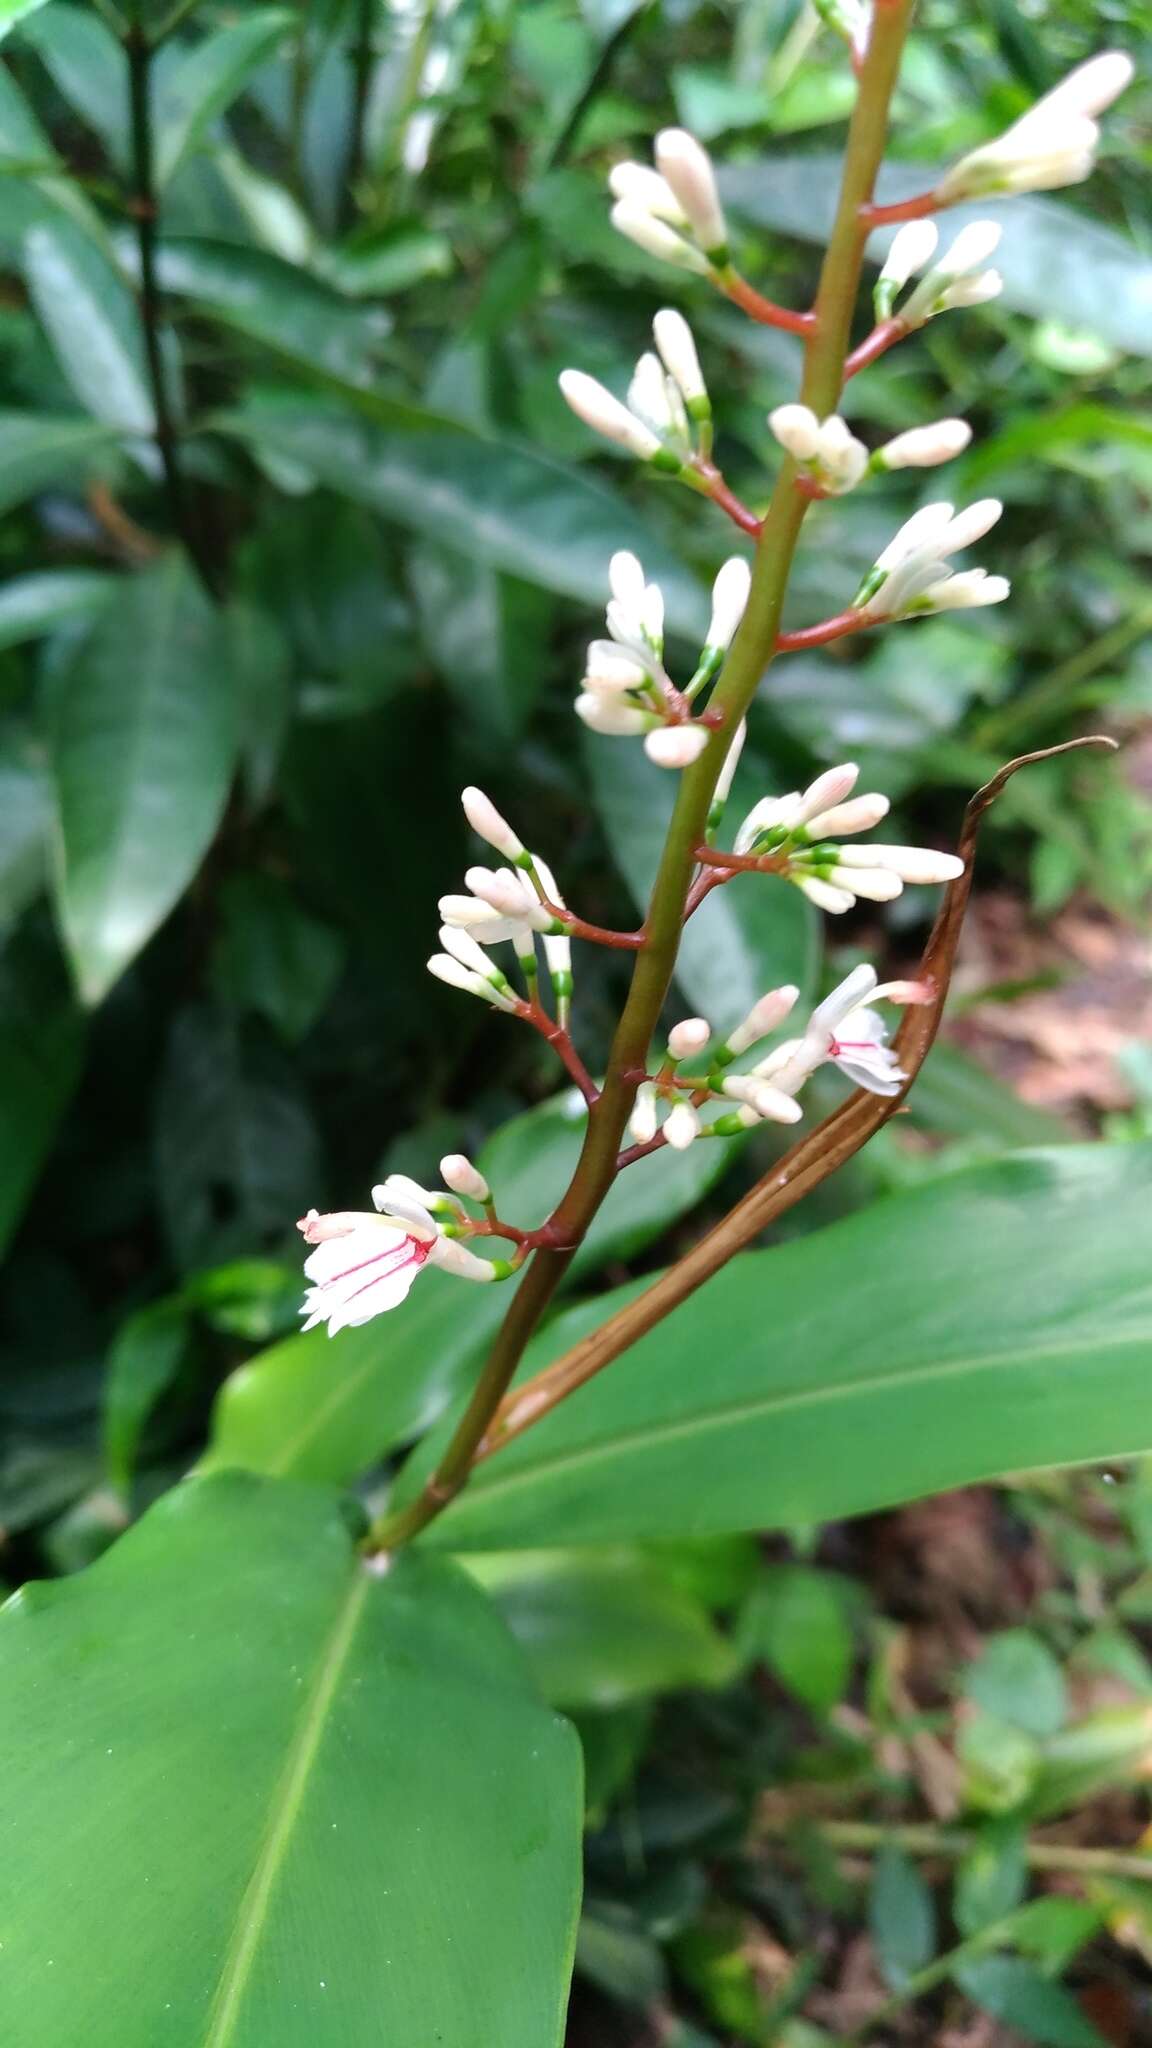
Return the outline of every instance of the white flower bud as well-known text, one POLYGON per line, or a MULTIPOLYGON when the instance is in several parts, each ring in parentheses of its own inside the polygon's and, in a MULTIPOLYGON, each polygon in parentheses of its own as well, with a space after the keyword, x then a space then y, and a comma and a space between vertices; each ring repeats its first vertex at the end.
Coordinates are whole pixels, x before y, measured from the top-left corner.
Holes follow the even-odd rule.
POLYGON ((662 591, 656 583, 645 583, 643 569, 637 557, 627 551, 617 551, 609 562, 609 581, 612 597, 607 610, 607 625, 612 638, 645 660, 663 648, 664 604, 662 591))
POLYGON ((696 1017, 683 1020, 671 1028, 668 1037, 668 1049, 672 1058, 677 1061, 693 1057, 707 1045, 712 1035, 710 1025, 702 1018, 696 1017))
POLYGON ((639 209, 674 227, 686 228, 689 222, 670 186, 653 168, 633 162, 625 162, 615 166, 610 173, 608 181, 613 197, 639 209))
MULTIPOLYGON (((877 866, 851 867, 842 862, 830 871, 827 880, 832 887, 851 892, 854 896, 877 902, 893 901, 903 893, 903 881, 889 869, 877 866)), ((862 849, 844 848, 844 853, 856 853, 862 849)))
POLYGON ((642 460, 649 460, 661 451, 661 443, 657 435, 596 379, 578 370, 565 369, 558 380, 563 395, 572 410, 592 429, 642 460))
POLYGON ((681 771, 696 761, 707 745, 709 736, 708 729, 701 725, 688 724, 684 725, 657 727, 646 735, 644 745, 649 758, 660 767, 681 771))
POLYGON ((900 320, 910 328, 914 328, 947 307, 964 301, 955 297, 959 281, 967 280, 984 271, 984 266, 1000 242, 1002 230, 998 222, 979 220, 968 224, 955 238, 939 261, 928 271, 901 309, 900 320))
POLYGON ((686 1150, 698 1136, 700 1131, 700 1120, 694 1107, 686 1101, 676 1101, 663 1124, 663 1134, 666 1144, 676 1150, 686 1150))
POLYGON ((854 788, 859 776, 859 765, 849 761, 826 770, 807 787, 800 798, 794 822, 803 823, 845 799, 854 788))
POLYGON ((943 204, 988 193, 1050 189, 1086 178, 1093 167, 1100 134, 1093 116, 1105 110, 1130 82, 1134 67, 1125 53, 1106 52, 1078 67, 998 137, 964 156, 945 176, 935 191, 943 204))
POLYGON ((714 261, 721 262, 726 258, 727 230, 710 156, 695 137, 682 128, 663 129, 657 136, 654 151, 657 169, 673 192, 687 219, 699 248, 714 261))
POLYGON ((742 719, 726 756, 716 784, 712 808, 713 810, 726 804, 746 739, 747 730, 746 721, 742 719))
POLYGON ((799 1122, 803 1113, 799 1104, 789 1095, 754 1075, 729 1077, 724 1080, 722 1092, 733 1099, 747 1103, 761 1119, 789 1123, 799 1122))
POLYGON ((474 832, 513 863, 519 860, 524 851, 524 845, 484 792, 472 785, 463 790, 461 800, 466 817, 474 832))
POLYGON ((890 799, 879 793, 866 793, 806 819, 806 830, 810 840, 819 841, 871 829, 887 815, 890 808, 890 799))
POLYGON ((633 1141, 640 1145, 647 1145, 655 1135, 657 1127, 657 1098, 654 1085, 650 1082, 643 1082, 638 1089, 634 1106, 629 1121, 628 1129, 633 1141))
POLYGON ((818 877, 798 872, 790 877, 803 894, 818 907, 831 914, 841 914, 851 909, 855 899, 853 894, 847 889, 835 887, 829 882, 818 877))
POLYGON ((798 988, 792 984, 768 992, 759 999, 742 1022, 728 1036, 724 1044, 733 1057, 737 1057, 760 1040, 770 1035, 789 1014, 798 998, 798 988))
POLYGON ((576 714, 590 730, 606 736, 635 736, 649 731, 652 727, 654 715, 591 690, 580 694, 575 701, 576 714))
POLYGON ((474 897, 488 905, 502 918, 511 919, 540 931, 546 930, 553 918, 517 873, 510 869, 490 870, 481 866, 473 866, 466 871, 465 880, 474 897))
POLYGON ((647 253, 679 268, 706 275, 710 269, 707 260, 695 247, 662 219, 630 200, 619 200, 612 208, 610 218, 613 226, 647 253))
POLYGON ((495 1281, 496 1272, 492 1262, 473 1253, 455 1239, 440 1237, 436 1242, 430 1255, 430 1261, 457 1277, 480 1283, 495 1281))
POLYGON ((900 227, 892 242, 877 281, 876 296, 883 302, 877 309, 880 317, 886 317, 896 296, 912 275, 920 272, 933 256, 938 243, 938 229, 930 219, 910 221, 900 227))
POLYGON ((647 351, 638 359, 627 393, 627 404, 630 410, 664 440, 674 443, 686 454, 690 446, 688 424, 680 394, 665 372, 657 356, 647 351))
POLYGON ((964 870, 964 863, 956 856, 931 849, 894 845, 870 844, 862 846, 845 846, 840 851, 839 859, 842 868, 884 866, 908 884, 936 884, 956 879, 964 870))
POLYGON ((466 966, 447 952, 432 955, 426 964, 429 972, 440 981, 459 990, 472 994, 506 1012, 513 1012, 517 1006, 514 998, 492 982, 488 977, 466 966))
POLYGON ((439 934, 441 946, 463 966, 501 984, 506 979, 494 966, 489 957, 467 931, 445 924, 440 927, 439 934))
POLYGON ((440 1175, 445 1185, 455 1193, 479 1203, 486 1203, 491 1198, 488 1182, 471 1161, 464 1154, 450 1154, 440 1160, 440 1175))
POLYGON ((690 409, 701 401, 707 401, 707 393, 692 332, 687 322, 679 312, 673 309, 663 309, 657 313, 653 321, 653 332, 659 354, 666 370, 677 386, 685 403, 690 409))
POLYGON ((648 671, 616 642, 603 640, 591 642, 587 652, 585 674, 583 680, 585 688, 613 694, 625 691, 645 689, 649 681, 648 671))
POLYGON ((873 457, 874 465, 885 470, 933 466, 955 458, 968 446, 972 438, 971 429, 965 421, 957 418, 949 418, 902 433, 880 448, 873 457))
POLYGON ((978 568, 946 576, 925 588, 917 602, 917 608, 927 612, 937 612, 971 608, 981 608, 1004 601, 1010 595, 1011 583, 1006 577, 989 574, 982 569, 978 568))
POLYGON ((708 648, 727 650, 745 610, 751 585, 751 571, 748 563, 741 557, 731 557, 722 567, 714 581, 712 592, 712 609, 706 644, 708 648))
POLYGON ((988 302, 1000 295, 1003 290, 1003 276, 995 269, 989 269, 959 280, 942 293, 937 303, 937 312, 975 307, 988 302))
POLYGON ((798 403, 789 403, 775 408, 768 416, 768 424, 776 439, 798 462, 807 463, 816 457, 820 445, 820 422, 810 408, 798 403))

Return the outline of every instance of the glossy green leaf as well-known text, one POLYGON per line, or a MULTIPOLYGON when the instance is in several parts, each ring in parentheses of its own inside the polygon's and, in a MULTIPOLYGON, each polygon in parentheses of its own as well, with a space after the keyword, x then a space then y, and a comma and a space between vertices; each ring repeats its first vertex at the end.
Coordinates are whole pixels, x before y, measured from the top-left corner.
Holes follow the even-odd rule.
POLYGON ((126 168, 130 155, 130 109, 125 58, 115 35, 93 7, 73 4, 73 0, 53 0, 51 7, 24 22, 20 40, 33 46, 60 94, 84 124, 98 136, 116 165, 126 168))
POLYGON ((48 836, 51 814, 51 794, 41 752, 29 736, 18 731, 0 736, 0 934, 41 891, 47 876, 48 836))
POLYGON ((84 1043, 83 1022, 66 983, 59 957, 32 932, 23 933, 0 956, 0 1128, 3 1132, 3 1165, 0 1174, 0 1255, 5 1250, 37 1181, 79 1077, 84 1043))
POLYGON ((96 457, 114 447, 116 437, 108 426, 78 415, 62 417, 0 411, 0 514, 50 486, 74 478, 81 480, 101 467, 96 457))
POLYGON ((104 1391, 104 1444, 110 1475, 116 1487, 125 1492, 130 1484, 142 1431, 155 1404, 176 1377, 184 1358, 187 1341, 187 1312, 179 1297, 156 1301, 132 1315, 117 1333, 108 1358, 104 1391))
MULTIPOLYGON (((1152 355, 1152 332, 1147 313, 1152 294, 1152 261, 1125 235, 1088 217, 1060 201, 1030 194, 949 209, 942 227, 948 241, 973 219, 993 219, 1004 228, 996 260, 1004 279, 1003 302, 1012 309, 1086 330, 1133 354, 1152 355)), ((760 226, 823 244, 830 226, 840 174, 840 157, 822 154, 779 157, 725 168, 720 179, 724 196, 739 215, 760 226)), ((909 197, 932 184, 936 166, 902 164, 889 166, 877 193, 885 203, 909 197)), ((890 231, 872 238, 868 252, 878 259, 892 236, 890 231)))
MULTIPOLYGON (((736 1025, 766 990, 789 983, 811 989, 819 959, 819 920, 801 893, 772 877, 751 875, 712 892, 687 926, 675 977, 689 1005, 709 1020, 720 1034, 736 1025)), ((651 763, 638 745, 591 735, 585 747, 596 805, 620 872, 642 911, 655 876, 676 791, 677 778, 651 763)), ((750 765, 739 773, 731 801, 731 816, 737 820, 766 789, 750 765)))
POLYGON ((961 1989, 984 2010, 1044 2048, 1107 2048, 1104 2038, 1084 2016, 1069 1991, 1020 1956, 987 1956, 963 1963, 954 1974, 961 1989))
POLYGON ((306 911, 283 882, 270 875, 254 873, 233 876, 222 895, 220 928, 213 963, 213 981, 219 997, 239 1010, 264 1016, 287 1042, 296 1042, 310 1030, 332 994, 345 952, 341 934, 306 911))
POLYGON ((678 1687, 722 1685, 735 1674, 737 1660, 731 1645, 715 1629, 702 1606, 669 1578, 656 1561, 632 1550, 585 1550, 471 1554, 462 1559, 468 1571, 489 1594, 524 1651, 542 1693, 552 1704, 573 1709, 604 1709, 678 1687))
POLYGON ((920 1072, 908 1102, 908 1120, 917 1127, 959 1138, 986 1138, 1006 1148, 1058 1143, 1070 1134, 1062 1118, 1019 1097, 1002 1080, 953 1043, 938 1039, 920 1072))
POLYGON ((101 249, 74 223, 63 218, 54 223, 44 222, 30 229, 25 240, 25 275, 30 295, 63 371, 77 397, 98 421, 126 433, 145 436, 154 431, 155 415, 148 378, 139 313, 129 290, 101 249))
POLYGON ((359 385, 371 381, 387 323, 376 312, 351 303, 306 271, 274 254, 232 243, 204 238, 166 237, 158 254, 158 272, 164 291, 189 299, 222 322, 274 350, 278 355, 359 385))
POLYGON ((114 601, 107 605, 54 696, 50 746, 60 825, 57 891, 62 926, 80 989, 88 1003, 98 1002, 164 919, 194 874, 218 824, 228 791, 235 753, 235 708, 221 622, 184 563, 175 552, 145 572, 125 579, 114 601))
POLYGON ((330 1339, 323 1328, 288 1337, 233 1373, 221 1389, 214 1412, 210 1445, 201 1470, 234 1468, 341 1483, 372 1467, 389 1449, 428 1428, 459 1389, 469 1368, 476 1365, 508 1305, 508 1289, 472 1287, 463 1301, 460 1282, 432 1269, 424 1273, 401 1311, 330 1339))
POLYGON ((106 572, 81 569, 47 570, 16 577, 0 586, 0 649, 41 638, 61 625, 94 618, 116 588, 117 578, 106 572))
POLYGON ((208 34, 187 53, 175 54, 162 71, 153 114, 157 138, 156 171, 158 185, 166 184, 211 125, 243 89, 254 71, 272 55, 294 19, 286 8, 261 7, 208 34))
POLYGON ((233 1476, 179 1487, 89 1571, 61 1584, 26 1587, 0 1616, 0 1716, 9 1814, 24 1847, 2 1881, 6 1965, 0 1981, 0 2029, 13 2047, 83 2038, 90 2048, 268 2048, 340 2048, 380 2040, 469 2048, 559 2048, 579 1889, 579 1762, 574 1734, 540 1705, 508 1636, 483 1598, 455 1568, 408 1554, 379 1574, 360 1561, 340 1502, 315 1490, 233 1476))
MULTIPOLYGON (((1152 1142, 1029 1152, 947 1177, 775 1250, 742 1255, 582 1392, 480 1467, 468 1490, 432 1528, 431 1539, 459 1548, 538 1544, 559 1526, 570 1541, 606 1541, 825 1521, 1013 1470, 1136 1453, 1152 1445, 1146 1369, 1152 1335, 1152 1142)), ((528 1370, 556 1357, 636 1288, 559 1318, 533 1348, 528 1370)), ((417 1460, 399 1488, 406 1496, 421 1469, 417 1460)))
POLYGON ((744 1655, 761 1659, 786 1687, 815 1712, 826 1713, 839 1703, 846 1690, 853 1662, 854 1642, 848 1598, 850 1583, 835 1574, 804 1565, 787 1563, 767 1566, 760 1572, 740 1618, 739 1639, 744 1655))
POLYGON ((700 584, 639 513, 608 487, 539 453, 360 391, 355 396, 364 418, 314 402, 307 407, 291 402, 219 416, 216 423, 389 518, 539 585, 600 605, 607 601, 607 562, 615 549, 632 548, 663 589, 673 629, 693 635, 707 628, 707 607, 700 584))

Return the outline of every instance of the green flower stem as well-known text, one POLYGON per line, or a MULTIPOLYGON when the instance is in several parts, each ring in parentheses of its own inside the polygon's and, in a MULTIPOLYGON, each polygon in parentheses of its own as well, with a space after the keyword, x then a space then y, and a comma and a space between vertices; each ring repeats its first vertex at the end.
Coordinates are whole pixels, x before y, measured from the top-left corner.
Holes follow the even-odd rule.
MULTIPOLYGON (((683 773, 628 996, 614 1039, 602 1094, 590 1110, 582 1152, 568 1189, 549 1224, 553 1247, 540 1249, 526 1273, 451 1442, 418 1499, 396 1514, 383 1516, 370 1530, 369 1547, 390 1550, 411 1539, 446 1507, 463 1486, 521 1358, 575 1250, 615 1180, 622 1139, 673 973, 687 907, 713 796, 734 732, 773 656, 795 548, 810 499, 795 486, 795 464, 784 462, 758 539, 748 604, 712 701, 723 718, 698 761, 683 773)), ((888 110, 914 0, 878 0, 848 139, 840 197, 806 341, 802 399, 820 418, 835 410, 840 395, 868 228, 861 211, 871 197, 886 141, 888 110)))

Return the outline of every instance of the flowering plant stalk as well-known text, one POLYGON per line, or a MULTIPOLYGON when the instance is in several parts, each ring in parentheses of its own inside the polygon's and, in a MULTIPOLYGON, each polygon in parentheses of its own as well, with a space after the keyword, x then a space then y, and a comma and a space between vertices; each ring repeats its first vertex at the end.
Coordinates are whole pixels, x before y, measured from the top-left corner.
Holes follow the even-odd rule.
POLYGON ((752 318, 801 336, 805 363, 799 397, 770 416, 784 458, 763 520, 738 501, 713 461, 713 411, 692 335, 678 311, 661 311, 624 402, 576 369, 560 380, 574 411, 645 464, 708 499, 756 544, 751 568, 736 555, 717 576, 709 631, 693 676, 678 682, 665 669, 662 598, 630 554, 612 558, 606 638, 592 641, 575 711, 594 732, 641 742, 652 760, 679 778, 674 810, 644 922, 636 932, 607 931, 570 910, 549 867, 479 789, 463 793, 467 821, 503 864, 468 869, 465 893, 445 895, 434 975, 538 1030, 556 1051, 587 1105, 583 1147, 569 1186, 549 1218, 530 1226, 503 1218, 483 1175, 459 1154, 441 1162, 441 1192, 395 1176, 374 1191, 375 1212, 305 1217, 308 1326, 325 1321, 332 1333, 398 1305, 428 1263, 483 1284, 519 1278, 505 1320, 449 1444, 417 1499, 373 1525, 368 1547, 386 1552, 409 1540, 458 1495, 475 1463, 527 1428, 669 1312, 771 1220, 839 1167, 901 1104, 938 1027, 968 892, 979 817, 1022 761, 1012 762, 971 802, 956 855, 868 839, 889 808, 882 793, 858 792, 853 763, 828 770, 805 791, 763 798, 742 821, 729 851, 716 844, 754 693, 775 656, 914 617, 1003 601, 1007 581, 952 561, 993 527, 1000 505, 930 502, 904 524, 843 608, 818 624, 786 634, 780 624, 794 553, 810 506, 891 469, 935 466, 962 452, 971 432, 954 418, 917 427, 871 453, 838 415, 845 381, 933 317, 994 297, 1001 280, 986 264, 1000 235, 995 223, 973 223, 938 257, 933 214, 974 195, 1042 189, 1086 176, 1096 152, 1096 116, 1128 83, 1128 59, 1110 53, 1082 66, 995 142, 971 153, 916 200, 885 208, 873 198, 913 0, 877 0, 828 12, 850 43, 859 80, 835 219, 812 309, 795 313, 764 298, 735 269, 711 163, 698 141, 678 129, 657 138, 656 168, 621 164, 612 175, 615 226, 672 266, 706 276, 752 318), (508 1392, 527 1343, 617 1175, 642 1155, 734 1135, 762 1121, 800 1122, 808 1078, 830 1060, 857 1090, 661 1279, 535 1380, 508 1392), (658 1037, 684 927, 710 893, 750 874, 760 888, 788 881, 829 914, 897 896, 905 885, 949 885, 916 977, 886 984, 862 965, 796 1028, 796 988, 769 989, 739 1026, 718 1042, 707 1019, 685 1018, 658 1037), (588 1072, 570 1029, 573 941, 632 953, 632 978, 601 1081, 588 1072), (868 234, 884 224, 900 225, 877 280, 872 331, 853 347, 852 328, 868 234), (905 1011, 893 1045, 880 1003, 905 1011), (497 1261, 472 1248, 489 1237, 511 1248, 497 1261), (512 975, 492 955, 505 946, 515 955, 512 975))

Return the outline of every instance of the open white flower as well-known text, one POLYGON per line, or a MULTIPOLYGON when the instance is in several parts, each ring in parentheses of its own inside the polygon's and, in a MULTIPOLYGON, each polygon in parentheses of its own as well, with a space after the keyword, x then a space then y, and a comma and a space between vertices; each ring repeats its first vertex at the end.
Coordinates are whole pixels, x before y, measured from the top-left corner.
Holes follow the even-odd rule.
POLYGON ((498 1277, 494 1266, 443 1234, 415 1185, 397 1176, 372 1191, 377 1212, 338 1212, 322 1215, 311 1209, 297 1226, 312 1249, 303 1266, 310 1283, 301 1310, 305 1332, 325 1322, 331 1337, 344 1328, 358 1326, 399 1305, 425 1266, 432 1263, 471 1281, 489 1282, 498 1277))
POLYGON ((1004 600, 1011 590, 1007 579, 978 570, 956 574, 949 568, 947 558, 982 537, 1001 516, 1002 506, 995 498, 979 501, 957 514, 949 502, 926 505, 901 527, 861 585, 851 604, 868 620, 904 618, 944 610, 987 605, 1004 600))
POLYGON ((1079 66, 998 137, 963 156, 936 187, 935 198, 942 204, 993 194, 1052 189, 1084 180, 1093 170, 1100 137, 1096 119, 1127 88, 1135 70, 1131 59, 1122 52, 1105 52, 1079 66))
POLYGON ((931 990, 924 984, 900 980, 878 985, 875 969, 867 964, 857 967, 814 1011, 803 1035, 778 1048, 753 1070, 783 1093, 794 1096, 819 1067, 831 1061, 858 1087, 887 1098, 898 1094, 907 1077, 887 1043, 887 1028, 881 1015, 869 1005, 881 1000, 904 1004, 930 1001, 931 990))

